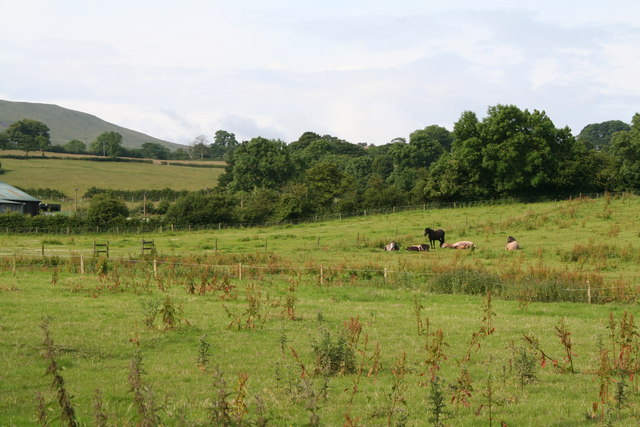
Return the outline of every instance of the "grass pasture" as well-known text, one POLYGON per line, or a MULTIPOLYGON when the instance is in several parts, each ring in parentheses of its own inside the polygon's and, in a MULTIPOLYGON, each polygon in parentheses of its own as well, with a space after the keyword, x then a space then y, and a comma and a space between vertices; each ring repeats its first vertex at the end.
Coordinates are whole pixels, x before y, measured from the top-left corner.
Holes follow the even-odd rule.
POLYGON ((60 409, 43 354, 42 318, 50 315, 49 329, 55 344, 55 358, 79 421, 99 425, 103 415, 110 425, 152 425, 159 420, 166 425, 321 425, 514 425, 636 425, 640 420, 638 334, 630 316, 638 314, 638 227, 639 197, 627 196, 549 203, 416 211, 290 226, 185 233, 159 232, 153 235, 1 235, 0 275, 0 426, 37 424, 36 395, 40 393, 45 404, 42 412, 57 425, 60 409), (428 253, 384 253, 380 247, 393 238, 405 246, 423 242, 422 231, 426 226, 447 230, 447 241, 470 240, 478 245, 475 251, 436 250, 428 253), (92 241, 110 241, 110 260, 91 258, 92 241), (159 254, 141 258, 140 239, 154 239, 159 254), (516 254, 504 251, 507 235, 514 235, 524 248, 516 254), (594 304, 586 304, 588 280, 594 304), (544 302, 545 298, 567 298, 563 302, 544 302), (542 352, 550 358, 541 367, 542 352))

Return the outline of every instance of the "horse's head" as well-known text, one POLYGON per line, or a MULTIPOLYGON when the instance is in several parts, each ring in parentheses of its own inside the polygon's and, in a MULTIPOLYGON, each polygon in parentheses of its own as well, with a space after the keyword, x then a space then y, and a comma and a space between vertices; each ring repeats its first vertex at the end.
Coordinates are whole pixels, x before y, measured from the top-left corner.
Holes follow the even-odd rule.
POLYGON ((512 242, 517 240, 514 237, 510 236, 508 236, 508 239, 507 243, 511 243, 512 242))
POLYGON ((433 230, 429 228, 425 228, 424 235, 425 236, 427 236, 430 232, 434 231, 433 230))

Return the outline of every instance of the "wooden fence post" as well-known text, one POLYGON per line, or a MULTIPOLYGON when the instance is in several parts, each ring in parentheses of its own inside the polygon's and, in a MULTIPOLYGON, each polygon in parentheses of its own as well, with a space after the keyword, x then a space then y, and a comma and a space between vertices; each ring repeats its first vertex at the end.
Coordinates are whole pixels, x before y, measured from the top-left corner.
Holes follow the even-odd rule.
POLYGON ((320 265, 320 283, 322 287, 324 283, 324 282, 323 265, 320 265))
POLYGON ((44 258, 45 254, 44 242, 41 246, 41 253, 44 258))
POLYGON ((153 262, 153 266, 154 278, 157 279, 157 259, 154 259, 153 262))
POLYGON ((239 263, 238 274, 239 281, 240 280, 242 280, 242 263, 239 263))
POLYGON ((587 295, 588 303, 590 304, 592 303, 591 290, 590 282, 587 279, 587 295))
POLYGON ((384 269, 384 282, 386 285, 387 281, 387 274, 388 272, 386 266, 384 269))
POLYGON ((83 274, 85 273, 84 264, 84 260, 83 255, 80 255, 80 273, 83 274))
POLYGON ((16 272, 16 257, 15 252, 12 257, 12 275, 15 276, 16 272))

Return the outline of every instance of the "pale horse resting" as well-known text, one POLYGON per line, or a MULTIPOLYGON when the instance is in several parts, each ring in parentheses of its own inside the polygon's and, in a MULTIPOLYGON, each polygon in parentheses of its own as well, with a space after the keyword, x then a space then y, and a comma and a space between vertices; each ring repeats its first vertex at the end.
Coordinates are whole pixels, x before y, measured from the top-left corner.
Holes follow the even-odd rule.
POLYGON ((398 244, 394 241, 393 241, 384 246, 385 251, 397 251, 400 249, 398 244))
POLYGON ((509 236, 508 239, 505 249, 511 251, 515 250, 519 250, 520 248, 519 244, 515 238, 511 236, 509 236))
POLYGON ((445 243, 441 245, 442 248, 461 249, 470 249, 474 250, 476 247, 474 243, 470 241, 460 241, 452 244, 446 243, 445 243))

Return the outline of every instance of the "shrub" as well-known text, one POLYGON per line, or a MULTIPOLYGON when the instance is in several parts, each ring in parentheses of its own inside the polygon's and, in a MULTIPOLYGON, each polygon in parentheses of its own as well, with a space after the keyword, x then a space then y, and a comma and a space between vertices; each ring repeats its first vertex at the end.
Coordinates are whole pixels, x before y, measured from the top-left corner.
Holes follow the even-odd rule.
POLYGON ((234 218, 235 201, 234 197, 220 190, 215 190, 208 194, 192 193, 186 195, 177 200, 174 204, 169 207, 166 216, 167 221, 173 224, 180 225, 205 225, 223 222, 231 222, 234 218))
POLYGON ((110 194, 106 193, 106 194, 97 195, 91 199, 91 203, 87 212, 87 220, 90 225, 101 227, 107 227, 114 226, 123 222, 129 214, 128 208, 123 201, 110 194))
POLYGON ((321 333, 320 341, 312 343, 313 352, 316 358, 316 373, 327 375, 349 374, 355 372, 356 368, 356 357, 354 349, 350 346, 346 337, 344 334, 339 335, 335 342, 332 340, 330 332, 322 328, 321 333))

